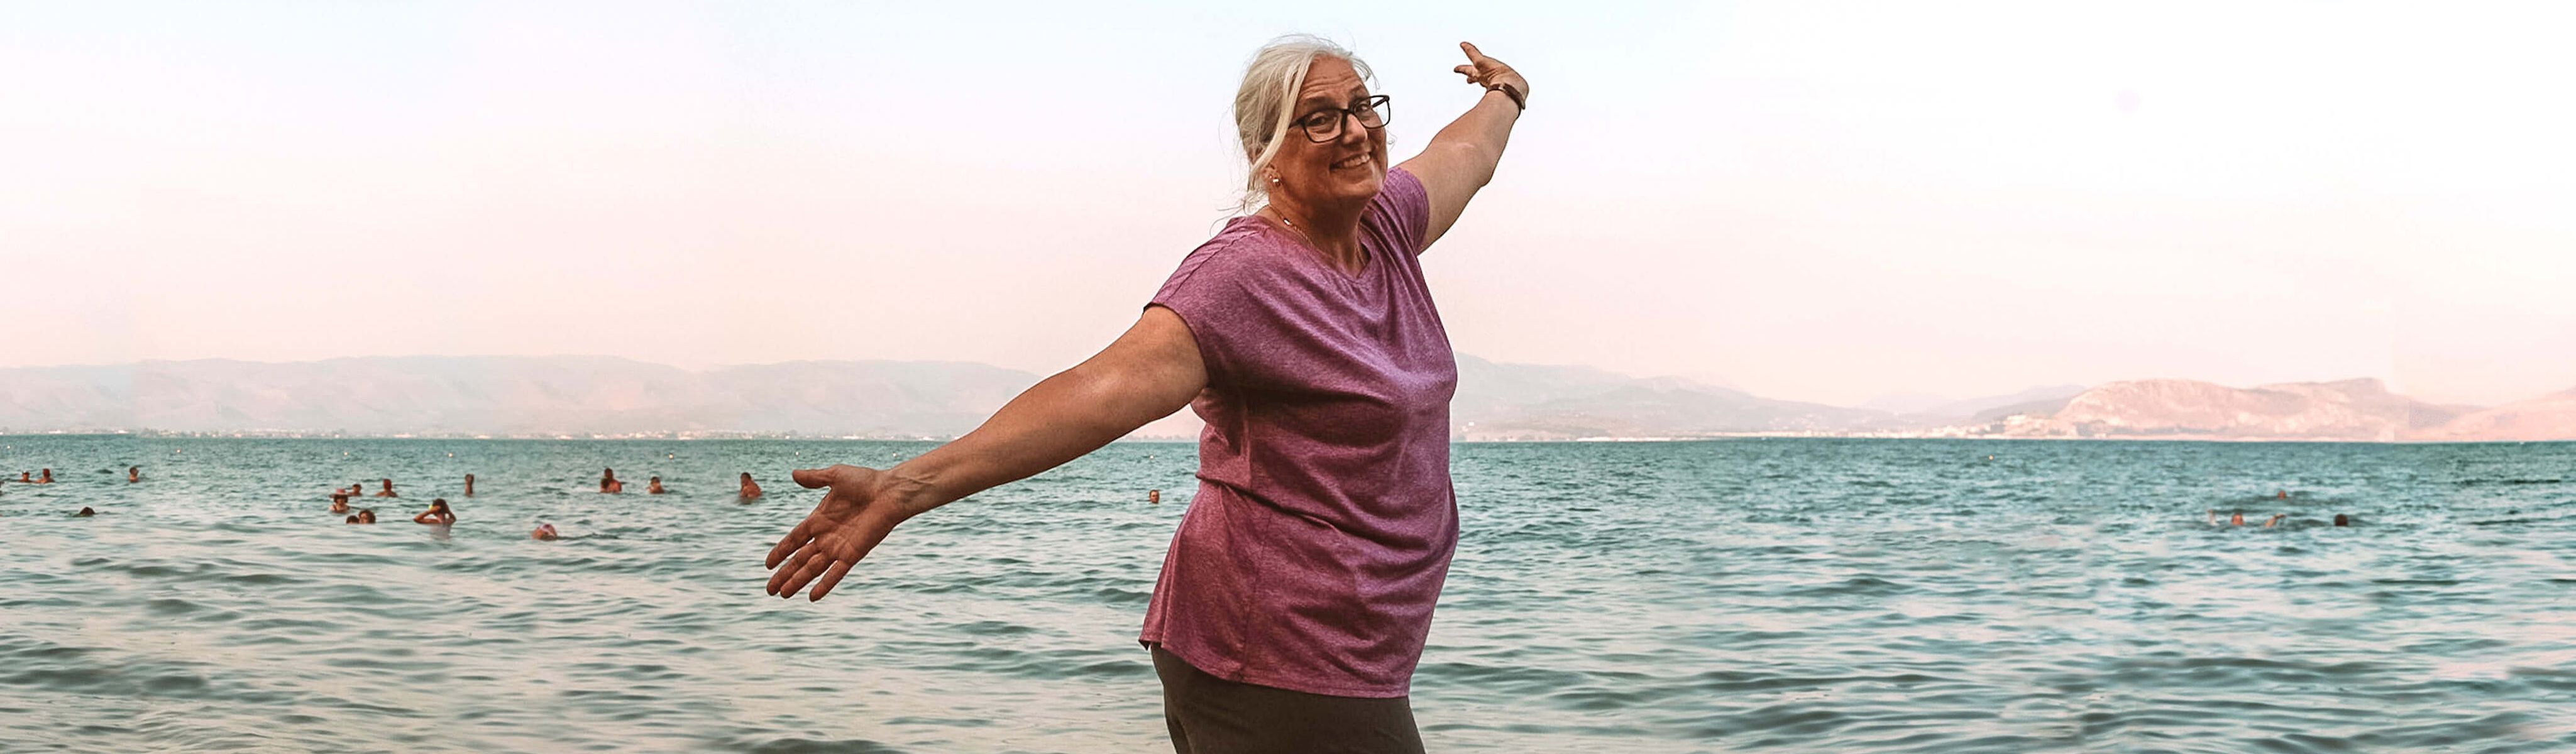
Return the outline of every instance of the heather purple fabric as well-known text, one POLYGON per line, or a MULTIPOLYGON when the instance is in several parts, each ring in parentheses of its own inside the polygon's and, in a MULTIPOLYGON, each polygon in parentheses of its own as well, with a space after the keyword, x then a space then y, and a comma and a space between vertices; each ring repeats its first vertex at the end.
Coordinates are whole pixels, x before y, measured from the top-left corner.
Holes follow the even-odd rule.
POLYGON ((1369 262, 1356 276, 1335 267, 1291 232, 1256 217, 1238 218, 1187 257, 1151 302, 1172 309, 1189 326, 1205 362, 1210 384, 1191 405, 1207 423, 1200 440, 1200 485, 1168 551, 1140 638, 1221 679, 1319 694, 1379 698, 1406 696, 1459 533, 1448 460, 1449 404, 1457 382, 1456 362, 1416 258, 1428 228, 1428 197, 1418 178, 1394 169, 1364 215, 1360 238, 1369 262))

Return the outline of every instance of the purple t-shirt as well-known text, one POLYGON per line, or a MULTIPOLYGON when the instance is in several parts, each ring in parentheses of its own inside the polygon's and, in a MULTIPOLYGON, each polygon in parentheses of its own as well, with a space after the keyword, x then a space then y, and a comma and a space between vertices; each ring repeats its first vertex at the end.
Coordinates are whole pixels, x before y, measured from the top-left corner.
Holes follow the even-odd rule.
POLYGON ((1191 406, 1207 423, 1200 440, 1200 485, 1168 551, 1141 635, 1204 672, 1233 681, 1327 695, 1382 698, 1406 696, 1459 533, 1448 461, 1449 405, 1458 380, 1454 357, 1416 258, 1428 229, 1428 197, 1419 179, 1397 168, 1364 214, 1359 237, 1368 262, 1357 275, 1337 267, 1289 231, 1256 217, 1238 218, 1188 256, 1152 300, 1185 320, 1202 355, 1210 383, 1191 406))

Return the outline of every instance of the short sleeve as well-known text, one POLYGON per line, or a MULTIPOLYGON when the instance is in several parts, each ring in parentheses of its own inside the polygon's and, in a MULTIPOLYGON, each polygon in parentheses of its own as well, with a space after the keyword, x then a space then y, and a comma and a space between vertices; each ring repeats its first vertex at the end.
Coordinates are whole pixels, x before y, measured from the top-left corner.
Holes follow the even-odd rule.
POLYGON ((1427 233, 1430 209, 1427 189, 1415 175, 1401 168, 1390 169, 1379 194, 1371 203, 1365 221, 1382 238, 1388 249, 1408 255, 1418 255, 1422 250, 1427 233))
POLYGON ((1279 382, 1278 370, 1292 367, 1301 343, 1311 342, 1315 314, 1299 304, 1314 298, 1307 282, 1286 269, 1270 246, 1231 232, 1209 242, 1188 256, 1150 302, 1173 310, 1188 327, 1199 350, 1211 384, 1256 387, 1279 382))

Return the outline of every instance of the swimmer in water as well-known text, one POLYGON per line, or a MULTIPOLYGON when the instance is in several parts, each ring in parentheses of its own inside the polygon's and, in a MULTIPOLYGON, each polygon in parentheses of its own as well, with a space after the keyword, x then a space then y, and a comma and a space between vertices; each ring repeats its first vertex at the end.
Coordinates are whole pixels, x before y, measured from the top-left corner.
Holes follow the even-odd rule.
POLYGON ((436 524, 440 525, 451 524, 456 521, 456 517, 443 498, 433 500, 429 509, 415 516, 414 521, 420 524, 436 524))
POLYGON ((2276 499, 2281 500, 2285 500, 2290 499, 2285 490, 2276 491, 2276 499))
POLYGON ((128 479, 129 483, 139 483, 140 479, 139 466, 129 466, 128 471, 128 479))
POLYGON ((376 523, 376 518, 372 509, 360 509, 357 513, 348 517, 345 523, 354 524, 372 524, 376 523))
POLYGON ((349 496, 345 494, 334 494, 331 498, 331 505, 328 512, 337 513, 348 513, 350 510, 348 503, 349 496))
POLYGON ((21 477, 18 481, 21 483, 34 483, 31 472, 22 471, 21 477))
POLYGON ((2343 527, 2349 526, 2349 520, 2346 514, 2338 514, 2334 516, 2332 526, 2343 527))
POLYGON ((41 470, 40 476, 36 483, 41 484, 48 484, 55 483, 50 468, 45 468, 41 470))
POLYGON ((1148 500, 1149 504, 1159 504, 1160 500, 1160 494, 1159 489, 1150 489, 1148 495, 1148 500))
POLYGON ((764 492, 755 482, 752 476, 747 471, 740 474, 740 487, 738 491, 738 498, 745 500, 755 499, 762 497, 764 492))
POLYGON ((474 486, 475 476, 469 473, 464 476, 464 489, 463 496, 468 497, 474 496, 474 486))
POLYGON ((550 523, 541 523, 531 534, 532 539, 546 541, 552 541, 560 538, 556 530, 550 523))
POLYGON ((89 517, 97 514, 91 507, 84 507, 72 515, 75 517, 89 517))
MULTIPOLYGON (((2246 526, 2244 515, 2241 511, 2232 513, 2228 526, 2246 526)), ((2263 528, 2271 528, 2287 517, 2288 514, 2276 514, 2263 524, 2263 528)), ((2215 512, 2212 508, 2209 512, 2209 525, 2216 525, 2215 512)))
POLYGON ((648 494, 665 494, 665 490, 658 476, 651 476, 648 481, 648 494))
POLYGON ((622 493, 623 483, 614 478, 613 469, 604 468, 599 487, 601 493, 611 494, 622 493))
POLYGON ((376 497, 400 497, 393 488, 389 477, 381 480, 382 487, 378 492, 373 495, 376 497))

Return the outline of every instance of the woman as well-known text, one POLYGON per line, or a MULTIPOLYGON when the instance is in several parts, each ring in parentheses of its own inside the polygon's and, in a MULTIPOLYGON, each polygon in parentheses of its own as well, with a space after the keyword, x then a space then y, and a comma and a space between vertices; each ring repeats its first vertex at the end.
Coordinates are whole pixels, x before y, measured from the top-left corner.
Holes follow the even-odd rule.
POLYGON ((1178 751, 1421 751, 1406 695, 1458 532, 1448 466, 1448 404, 1456 383, 1455 361, 1416 259, 1454 223, 1477 190, 1489 181, 1530 90, 1521 75, 1463 43, 1469 63, 1454 69, 1488 92, 1404 166, 1387 169, 1387 99, 1368 92, 1366 67, 1346 51, 1321 39, 1288 36, 1262 49, 1248 66, 1234 104, 1237 132, 1249 165, 1245 206, 1259 211, 1237 218, 1184 259, 1128 332, 1092 358, 1027 390, 969 435, 885 471, 843 465, 794 472, 798 484, 830 491, 768 555, 770 594, 821 599, 896 526, 946 502, 1062 464, 1188 404, 1204 419, 1199 489, 1171 543, 1141 632, 1164 686, 1167 724, 1178 751))
POLYGON ((345 523, 352 524, 373 524, 377 522, 376 517, 372 509, 361 509, 356 513, 351 515, 346 519, 345 523))
POLYGON ((350 509, 348 503, 349 495, 336 493, 331 498, 331 504, 329 510, 332 513, 348 513, 350 509))
POLYGON ((445 499, 433 499, 429 509, 415 516, 414 522, 420 524, 447 525, 456 522, 456 518, 445 499))

